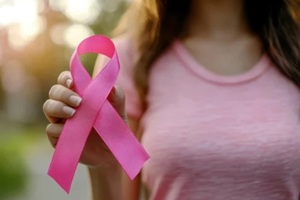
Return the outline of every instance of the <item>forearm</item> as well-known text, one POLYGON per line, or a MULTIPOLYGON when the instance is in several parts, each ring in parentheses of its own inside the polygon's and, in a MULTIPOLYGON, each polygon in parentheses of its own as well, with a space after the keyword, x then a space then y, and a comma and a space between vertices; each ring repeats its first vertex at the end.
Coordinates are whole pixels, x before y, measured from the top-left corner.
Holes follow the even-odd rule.
MULTIPOLYGON (((92 200, 134 200, 139 199, 140 179, 140 175, 133 181, 129 180, 117 162, 116 163, 109 166, 104 166, 100 168, 89 168, 89 174, 91 182, 92 196, 92 200)), ((135 134, 138 126, 138 122, 129 118, 128 121, 131 129, 135 134)))
POLYGON ((109 166, 111 167, 99 168, 88 168, 91 182, 92 196, 92 200, 121 200, 122 198, 122 185, 121 181, 122 175, 121 168, 118 166, 109 166))

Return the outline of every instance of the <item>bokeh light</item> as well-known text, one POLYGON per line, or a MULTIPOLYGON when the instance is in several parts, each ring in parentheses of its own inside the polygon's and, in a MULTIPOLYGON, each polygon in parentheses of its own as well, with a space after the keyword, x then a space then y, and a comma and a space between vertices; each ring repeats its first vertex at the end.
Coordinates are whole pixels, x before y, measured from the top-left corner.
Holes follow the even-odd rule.
POLYGON ((6 2, 10 2, 5 4, 2 1, 3 6, 0 7, 0 28, 4 28, 8 26, 11 26, 9 30, 9 41, 13 48, 21 48, 34 39, 38 34, 42 32, 45 27, 43 20, 38 14, 38 2, 35 0, 12 0, 6 2))
POLYGON ((92 35, 93 33, 93 31, 87 26, 80 24, 74 24, 68 27, 67 27, 64 33, 64 40, 69 47, 74 48, 78 45, 80 41, 81 41, 85 38, 92 35))
POLYGON ((35 0, 11 0, 9 1, 3 1, 2 4, 3 4, 0 8, 0 25, 3 26, 7 26, 7 25, 16 23, 21 24, 26 24, 30 23, 36 19, 37 15, 37 1, 35 0))
POLYGON ((93 23, 97 18, 101 12, 101 8, 99 4, 99 1, 95 0, 50 0, 49 2, 51 7, 56 10, 64 12, 71 20, 82 23, 89 24, 93 23))

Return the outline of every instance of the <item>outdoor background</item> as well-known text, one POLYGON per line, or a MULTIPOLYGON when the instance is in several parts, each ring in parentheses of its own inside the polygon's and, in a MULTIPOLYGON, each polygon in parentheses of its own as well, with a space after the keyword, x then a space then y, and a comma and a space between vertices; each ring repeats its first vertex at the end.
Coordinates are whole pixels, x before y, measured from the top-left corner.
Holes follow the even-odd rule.
MULTIPOLYGON (((82 39, 94 34, 104 34, 110 36, 111 31, 130 2, 129 0, 0 0, 0 200, 51 200, 55 199, 62 200, 74 200, 89 199, 89 182, 86 175, 86 168, 79 165, 73 185, 70 196, 66 195, 46 173, 52 156, 53 150, 47 141, 44 129, 47 123, 42 111, 43 102, 47 99, 49 89, 56 81, 58 74, 62 71, 68 69, 68 63, 73 50, 82 39)), ((91 71, 96 56, 88 56, 83 58, 86 66, 91 71)))

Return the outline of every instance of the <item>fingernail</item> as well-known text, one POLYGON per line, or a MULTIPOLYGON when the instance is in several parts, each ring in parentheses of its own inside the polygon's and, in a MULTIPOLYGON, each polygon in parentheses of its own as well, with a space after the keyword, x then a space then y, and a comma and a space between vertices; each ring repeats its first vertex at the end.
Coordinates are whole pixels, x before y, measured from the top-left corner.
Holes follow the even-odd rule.
POLYGON ((72 82, 72 80, 71 79, 67 79, 66 82, 67 85, 70 89, 72 82))
POLYGON ((76 112, 75 109, 72 108, 67 106, 63 106, 63 108, 62 108, 65 113, 70 116, 73 116, 75 113, 76 112))
POLYGON ((72 103, 77 106, 79 106, 82 100, 82 98, 79 98, 81 97, 75 95, 71 95, 70 98, 71 103, 72 103))

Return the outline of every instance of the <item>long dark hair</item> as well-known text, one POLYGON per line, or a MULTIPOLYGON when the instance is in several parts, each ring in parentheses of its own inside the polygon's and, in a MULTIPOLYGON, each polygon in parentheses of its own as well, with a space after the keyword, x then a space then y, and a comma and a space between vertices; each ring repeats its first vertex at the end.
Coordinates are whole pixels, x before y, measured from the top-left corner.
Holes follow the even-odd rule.
MULTIPOLYGON (((186 33, 188 21, 192 0, 139 0, 130 7, 125 18, 134 20, 134 25, 131 30, 134 37, 138 54, 138 58, 135 64, 134 77, 135 84, 141 99, 146 107, 145 97, 148 89, 148 75, 153 63, 161 54, 175 39, 183 37, 188 33, 186 33)), ((300 28, 299 24, 300 14, 300 0, 245 0, 245 11, 251 30, 259 36, 263 45, 265 51, 281 71, 290 79, 300 87, 300 28)))

